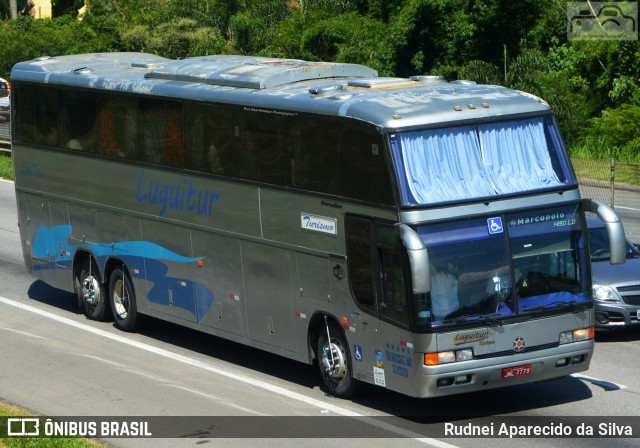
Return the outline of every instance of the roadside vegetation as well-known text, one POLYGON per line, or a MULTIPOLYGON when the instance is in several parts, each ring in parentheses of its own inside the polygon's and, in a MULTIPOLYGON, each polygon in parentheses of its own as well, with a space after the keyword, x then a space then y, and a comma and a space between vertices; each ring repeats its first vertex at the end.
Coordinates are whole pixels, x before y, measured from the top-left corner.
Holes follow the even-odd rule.
POLYGON ((14 180, 13 172, 12 159, 10 153, 0 152, 0 179, 14 180))

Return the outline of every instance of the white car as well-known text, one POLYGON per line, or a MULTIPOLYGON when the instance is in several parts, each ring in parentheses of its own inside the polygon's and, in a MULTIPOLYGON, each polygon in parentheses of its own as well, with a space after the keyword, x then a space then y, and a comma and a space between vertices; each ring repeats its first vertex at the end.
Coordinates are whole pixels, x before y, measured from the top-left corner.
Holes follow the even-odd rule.
POLYGON ((7 121, 10 117, 10 99, 9 95, 4 97, 0 97, 0 116, 2 116, 7 121))

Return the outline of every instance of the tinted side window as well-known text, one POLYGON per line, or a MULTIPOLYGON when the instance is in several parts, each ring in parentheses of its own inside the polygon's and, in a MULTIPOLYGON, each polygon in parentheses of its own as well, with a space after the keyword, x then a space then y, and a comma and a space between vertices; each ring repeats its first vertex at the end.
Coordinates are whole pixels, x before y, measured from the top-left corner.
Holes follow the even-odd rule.
POLYGON ((182 167, 182 116, 180 103, 158 100, 140 99, 138 105, 138 126, 139 150, 142 160, 146 162, 177 167, 182 167))
POLYGON ((314 118, 291 118, 287 131, 287 145, 291 167, 291 186, 312 191, 331 194, 340 194, 340 174, 339 153, 340 135, 337 121, 314 118))
POLYGON ((397 235, 393 226, 381 224, 376 224, 376 241, 380 266, 381 293, 380 308, 380 314, 389 320, 394 321, 406 326, 409 326, 409 318, 407 292, 403 263, 403 253, 400 240, 397 235))
POLYGON ((285 165, 284 148, 282 136, 283 126, 281 117, 265 113, 242 111, 235 131, 236 141, 234 157, 234 164, 237 177, 279 185, 285 185, 285 165))
POLYGON ((38 89, 35 98, 34 96, 35 104, 34 114, 35 118, 35 143, 45 145, 57 146, 59 143, 58 120, 58 90, 49 88, 50 89, 38 89))
POLYGON ((136 118, 137 107, 136 100, 130 97, 118 96, 105 96, 100 97, 98 104, 98 130, 97 135, 99 152, 106 155, 133 159, 137 159, 137 123, 136 118))
POLYGON ((362 308, 369 310, 372 314, 376 314, 375 299, 375 287, 373 277, 373 260, 371 247, 372 235, 371 223, 367 220, 363 220, 348 218, 345 223, 346 233, 348 265, 351 290, 356 300, 362 308))
POLYGON ((34 99, 37 89, 29 86, 20 85, 15 87, 13 92, 16 109, 15 138, 19 141, 27 143, 35 143, 35 127, 34 104, 34 99))
POLYGON ((233 175, 232 144, 233 127, 231 110, 223 107, 185 105, 185 168, 207 173, 223 174, 229 176, 233 175))
POLYGON ((393 201, 389 172, 383 152, 382 141, 378 133, 371 129, 360 126, 347 125, 344 130, 342 143, 343 187, 344 196, 392 205, 393 201))
POLYGON ((95 137, 96 133, 96 127, 97 107, 95 94, 89 92, 67 91, 61 91, 61 124, 62 142, 63 146, 72 149, 84 150, 93 152, 97 149, 97 145, 95 137))

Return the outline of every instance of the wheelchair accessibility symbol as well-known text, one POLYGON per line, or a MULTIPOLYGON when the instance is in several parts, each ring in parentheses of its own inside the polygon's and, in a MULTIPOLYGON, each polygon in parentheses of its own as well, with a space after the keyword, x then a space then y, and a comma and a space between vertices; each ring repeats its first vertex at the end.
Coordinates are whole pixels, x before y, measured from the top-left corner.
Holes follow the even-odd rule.
POLYGON ((362 362, 363 360, 362 350, 361 346, 357 345, 354 345, 354 356, 356 360, 357 361, 362 362))
POLYGON ((503 233, 503 227, 502 222, 500 217, 496 217, 494 218, 490 218, 487 220, 488 228, 490 234, 496 234, 503 233))

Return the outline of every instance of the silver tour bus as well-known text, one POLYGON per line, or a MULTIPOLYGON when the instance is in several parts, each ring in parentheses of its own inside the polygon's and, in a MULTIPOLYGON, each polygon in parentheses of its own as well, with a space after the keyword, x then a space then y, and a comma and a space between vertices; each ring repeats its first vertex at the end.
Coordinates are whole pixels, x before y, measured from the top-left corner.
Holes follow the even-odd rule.
POLYGON ((111 53, 39 58, 15 65, 10 76, 13 87, 13 157, 22 249, 27 270, 52 286, 75 293, 88 319, 113 319, 120 329, 133 332, 145 318, 154 317, 317 366, 327 392, 348 398, 362 381, 417 397, 441 396, 556 378, 587 369, 592 355, 594 318, 585 212, 596 212, 606 224, 611 239, 613 264, 624 260, 624 233, 619 219, 606 205, 579 196, 577 181, 548 103, 532 95, 500 87, 423 75, 407 79, 379 77, 374 70, 360 65, 227 55, 171 60, 144 53, 111 53))

